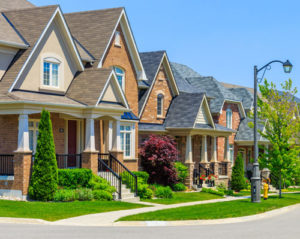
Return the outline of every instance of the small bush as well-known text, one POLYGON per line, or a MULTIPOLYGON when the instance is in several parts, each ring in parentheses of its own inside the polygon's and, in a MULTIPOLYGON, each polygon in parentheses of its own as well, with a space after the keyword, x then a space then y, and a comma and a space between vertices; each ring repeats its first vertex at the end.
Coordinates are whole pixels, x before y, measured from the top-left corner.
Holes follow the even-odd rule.
POLYGON ((142 199, 151 199, 153 195, 153 191, 150 189, 148 184, 138 184, 138 196, 142 199))
POLYGON ((93 196, 95 200, 106 201, 111 201, 113 198, 111 194, 109 192, 101 190, 94 190, 93 192, 93 196))
POLYGON ((232 190, 225 190, 224 193, 229 196, 234 196, 234 191, 232 190))
POLYGON ((183 164, 184 163, 179 162, 175 162, 175 165, 174 166, 176 170, 178 179, 181 183, 184 183, 186 178, 187 178, 188 174, 188 167, 183 164))
POLYGON ((76 189, 75 194, 76 200, 83 201, 91 201, 93 198, 93 193, 91 189, 85 188, 79 188, 81 189, 76 189))
POLYGON ((65 188, 71 189, 75 189, 81 187, 88 187, 88 184, 90 180, 91 180, 93 175, 91 170, 89 169, 79 168, 81 169, 59 169, 58 172, 58 185, 65 188))
POLYGON ((202 188, 202 190, 200 191, 213 194, 221 196, 224 196, 225 195, 224 192, 218 191, 208 188, 202 188))
POLYGON ((58 189, 54 195, 54 196, 53 200, 59 202, 57 201, 63 202, 67 202, 74 201, 76 198, 75 190, 67 189, 60 189, 59 191, 58 189))
POLYGON ((178 184, 174 184, 172 187, 174 191, 184 191, 188 188, 182 183, 176 183, 178 184))
POLYGON ((173 198, 173 196, 174 194, 169 186, 160 186, 156 188, 155 195, 158 198, 173 198))
POLYGON ((87 187, 92 189, 93 190, 103 190, 112 193, 113 193, 117 190, 114 187, 109 184, 109 182, 102 178, 96 175, 92 175, 92 179, 89 182, 87 186, 87 187))
POLYGON ((216 187, 218 191, 223 191, 223 192, 227 190, 227 189, 226 185, 222 182, 220 183, 216 186, 216 187))
POLYGON ((134 171, 133 174, 135 174, 138 178, 142 179, 142 180, 144 184, 148 184, 149 174, 147 172, 143 171, 134 171))

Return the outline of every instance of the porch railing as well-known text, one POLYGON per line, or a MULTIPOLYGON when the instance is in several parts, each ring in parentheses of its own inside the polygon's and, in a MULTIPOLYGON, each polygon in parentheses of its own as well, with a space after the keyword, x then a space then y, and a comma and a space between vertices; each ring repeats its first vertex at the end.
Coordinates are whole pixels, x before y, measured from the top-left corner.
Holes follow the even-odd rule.
POLYGON ((99 161, 98 166, 98 170, 101 176, 105 170, 107 170, 106 166, 102 163, 105 163, 120 179, 120 180, 122 184, 122 180, 131 190, 131 191, 135 193, 135 196, 137 196, 137 192, 138 188, 137 183, 137 176, 134 174, 123 164, 116 158, 111 154, 99 154, 98 157, 99 161))
POLYGON ((225 162, 220 162, 219 165, 218 171, 219 175, 223 176, 227 176, 228 175, 227 168, 227 163, 225 162))
MULTIPOLYGON (((81 154, 56 154, 57 166, 59 169, 76 168, 81 168, 82 166, 82 161, 81 154)), ((35 159, 35 154, 33 154, 32 156, 33 164, 35 159)))
POLYGON ((10 176, 14 175, 14 165, 13 163, 14 155, 6 154, 1 154, 0 157, 0 176, 10 176))

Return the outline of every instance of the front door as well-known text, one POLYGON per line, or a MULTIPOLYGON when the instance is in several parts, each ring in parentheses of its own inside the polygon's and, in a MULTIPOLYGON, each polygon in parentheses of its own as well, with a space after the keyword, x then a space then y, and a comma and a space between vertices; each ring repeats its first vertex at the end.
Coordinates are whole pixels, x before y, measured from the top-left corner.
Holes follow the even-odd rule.
POLYGON ((77 132, 76 134, 77 126, 77 121, 73 120, 68 120, 68 155, 69 153, 67 167, 76 167, 76 156, 77 144, 76 146, 77 138, 77 132))

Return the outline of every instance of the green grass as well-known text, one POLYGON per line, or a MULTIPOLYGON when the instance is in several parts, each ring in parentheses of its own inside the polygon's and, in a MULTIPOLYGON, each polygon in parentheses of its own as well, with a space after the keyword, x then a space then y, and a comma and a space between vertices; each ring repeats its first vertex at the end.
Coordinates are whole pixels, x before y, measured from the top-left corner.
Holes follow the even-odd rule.
POLYGON ((154 203, 163 204, 174 204, 187 202, 200 201, 206 200, 217 199, 223 198, 223 197, 216 195, 208 193, 202 192, 184 193, 186 192, 175 192, 174 195, 174 197, 170 199, 143 199, 142 201, 154 203))
POLYGON ((123 202, 111 201, 80 201, 60 203, 61 202, 30 202, 14 201, 0 200, 0 217, 30 218, 43 219, 48 221, 52 221, 89 214, 99 213, 119 210, 139 208, 144 206, 140 204, 135 204, 123 202))
POLYGON ((300 192, 300 188, 288 188, 286 189, 282 189, 282 192, 300 192))
POLYGON ((252 215, 260 213, 295 204, 300 203, 300 194, 285 194, 283 198, 279 199, 278 196, 271 196, 267 201, 262 200, 261 203, 251 203, 249 199, 238 200, 236 201, 222 202, 182 207, 171 209, 161 210, 153 212, 145 213, 124 217, 118 220, 123 221, 151 221, 156 220, 160 221, 183 220, 211 219, 216 219, 238 217, 252 215))

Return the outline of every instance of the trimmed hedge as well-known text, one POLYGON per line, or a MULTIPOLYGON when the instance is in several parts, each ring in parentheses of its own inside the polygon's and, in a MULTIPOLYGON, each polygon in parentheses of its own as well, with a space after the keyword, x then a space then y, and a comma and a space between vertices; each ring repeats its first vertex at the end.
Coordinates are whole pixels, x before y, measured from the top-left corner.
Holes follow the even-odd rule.
POLYGON ((58 172, 58 185, 65 188, 70 189, 75 189, 79 187, 89 187, 89 183, 91 180, 93 176, 92 171, 89 169, 79 168, 81 169, 59 169, 58 172))
POLYGON ((218 191, 208 188, 202 188, 202 190, 200 191, 204 192, 217 195, 222 196, 226 195, 223 193, 225 192, 219 191, 218 191))
POLYGON ((173 198, 174 194, 170 187, 168 186, 158 186, 157 188, 156 186, 155 195, 158 198, 173 198))
POLYGON ((176 183, 178 184, 174 184, 172 187, 174 191, 186 191, 187 187, 182 183, 176 183))

